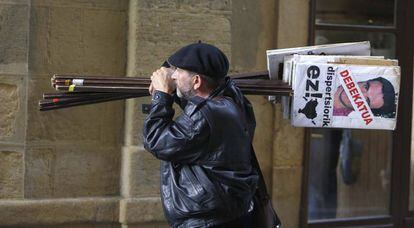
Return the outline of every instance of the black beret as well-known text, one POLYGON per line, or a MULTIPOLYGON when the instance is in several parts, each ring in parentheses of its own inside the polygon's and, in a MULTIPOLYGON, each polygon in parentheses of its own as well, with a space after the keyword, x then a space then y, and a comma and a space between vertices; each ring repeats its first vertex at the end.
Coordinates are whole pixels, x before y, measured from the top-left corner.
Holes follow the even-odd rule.
POLYGON ((204 43, 195 43, 186 46, 180 49, 168 58, 168 63, 176 67, 187 70, 210 77, 219 79, 226 76, 229 68, 229 63, 227 58, 223 52, 215 46, 204 43))

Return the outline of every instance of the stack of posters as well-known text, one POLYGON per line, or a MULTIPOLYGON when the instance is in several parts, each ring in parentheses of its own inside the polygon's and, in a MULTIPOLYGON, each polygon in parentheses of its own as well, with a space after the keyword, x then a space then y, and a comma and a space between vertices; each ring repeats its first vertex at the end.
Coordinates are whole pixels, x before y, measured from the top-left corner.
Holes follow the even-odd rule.
POLYGON ((336 128, 385 129, 390 130, 395 129, 396 123, 398 98, 400 81, 400 70, 397 60, 389 60, 382 57, 360 56, 319 56, 293 55, 284 57, 285 62, 283 76, 292 86, 294 96, 291 105, 291 121, 294 126, 305 127, 336 128))
POLYGON ((267 64, 270 78, 274 80, 280 80, 283 73, 283 69, 284 57, 290 55, 296 54, 307 55, 343 55, 370 56, 371 54, 370 41, 364 41, 362 42, 340 43, 334 44, 330 44, 313 46, 299 47, 282 49, 266 50, 267 58, 267 64))
MULTIPOLYGON (((294 54, 309 55, 342 55, 365 56, 370 56, 371 54, 370 41, 364 41, 362 42, 340 43, 334 44, 330 44, 313 46, 299 47, 282 49, 268 50, 267 53, 267 63, 270 79, 275 80, 282 80, 282 79, 286 82, 288 82, 286 78, 282 78, 284 65, 284 60, 285 56, 289 56, 294 54)), ((282 105, 284 118, 289 118, 290 106, 290 98, 286 97, 282 97, 280 98, 282 105)), ((269 100, 273 102, 277 100, 275 96, 270 96, 269 100)))

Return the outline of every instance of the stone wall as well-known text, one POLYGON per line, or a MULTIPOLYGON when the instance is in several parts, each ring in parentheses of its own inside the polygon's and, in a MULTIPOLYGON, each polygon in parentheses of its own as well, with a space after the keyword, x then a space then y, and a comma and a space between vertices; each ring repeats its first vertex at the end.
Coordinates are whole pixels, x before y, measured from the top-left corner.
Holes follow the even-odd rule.
POLYGON ((29 72, 28 100, 27 105, 28 109, 26 135, 25 168, 25 198, 60 198, 100 196, 119 196, 120 158, 120 148, 122 140, 123 108, 123 102, 117 102, 45 112, 38 112, 37 103, 43 92, 52 91, 50 84, 50 77, 55 73, 66 74, 113 75, 125 75, 126 48, 127 1, 58 1, 32 0, 30 13, 29 72))
MULTIPOLYGON (((0 0, 0 51, 7 53, 0 56, 0 101, 4 104, 0 109, 0 225, 29 224, 52 227, 166 227, 159 196, 159 162, 142 148, 142 124, 145 117, 141 112, 140 104, 149 102, 148 98, 132 99, 125 102, 116 102, 45 112, 37 112, 37 102, 43 92, 52 92, 49 79, 53 73, 69 74, 126 75, 132 77, 150 75, 173 52, 182 46, 199 40, 216 45, 226 53, 231 63, 231 72, 252 72, 266 69, 265 49, 305 45, 307 40, 308 2, 303 0, 258 0, 155 0, 79 0, 75 1, 53 0, 0 0), (290 18, 293 13, 301 16, 290 18)), ((293 128, 281 116, 280 106, 269 103, 264 96, 250 96, 257 119, 257 127, 254 144, 274 204, 286 227, 298 227, 299 220, 303 141, 303 130, 293 128)))
POLYGON ((24 180, 23 176, 24 172, 25 129, 26 109, 26 87, 28 72, 27 56, 28 52, 27 40, 29 25, 29 20, 28 13, 30 8, 27 1, 11 1, 0 4, 0 103, 2 104, 0 108, 0 199, 20 199, 24 197, 24 180))
POLYGON ((95 222, 99 224, 112 227, 115 221, 119 225, 119 207, 122 135, 124 110, 124 101, 45 112, 38 112, 37 104, 43 92, 52 92, 49 79, 54 73, 69 74, 125 75, 128 1, 108 0, 69 1, 57 0, 22 0, 14 1, 0 0, 0 100, 2 104, 0 114, 0 225, 31 224, 78 224, 95 222))

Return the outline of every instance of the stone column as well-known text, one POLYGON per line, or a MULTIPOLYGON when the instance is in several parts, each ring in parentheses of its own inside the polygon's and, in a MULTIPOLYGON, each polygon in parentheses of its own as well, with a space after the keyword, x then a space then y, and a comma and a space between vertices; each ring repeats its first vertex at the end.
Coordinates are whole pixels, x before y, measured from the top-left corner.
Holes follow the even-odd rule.
MULTIPOLYGON (((277 5, 274 0, 264 0, 254 1, 245 0, 241 1, 234 1, 232 9, 232 57, 233 55, 232 68, 232 72, 246 72, 263 71, 267 69, 266 50, 274 48, 276 32, 276 10, 277 5)), ((274 135, 273 124, 275 114, 273 105, 268 101, 266 96, 247 96, 253 105, 257 123, 253 145, 263 173, 268 189, 269 194, 272 194, 273 139, 274 135)))
MULTIPOLYGON (((299 227, 301 203, 302 169, 304 145, 304 134, 305 132, 303 128, 295 128, 291 126, 290 121, 283 119, 280 105, 276 105, 275 108, 273 160, 273 201, 280 216, 283 223, 283 227, 294 228, 299 227)), ((309 1, 305 0, 280 0, 277 10, 277 35, 276 40, 277 48, 282 48, 306 46, 308 37, 309 11, 309 1)))

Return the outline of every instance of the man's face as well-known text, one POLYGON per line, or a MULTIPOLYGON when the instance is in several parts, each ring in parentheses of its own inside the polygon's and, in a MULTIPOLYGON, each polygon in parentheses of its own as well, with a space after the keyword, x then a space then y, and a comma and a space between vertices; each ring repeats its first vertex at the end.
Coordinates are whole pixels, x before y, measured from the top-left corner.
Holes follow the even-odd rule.
MULTIPOLYGON (((359 82, 358 85, 360 88, 362 93, 371 109, 376 109, 381 107, 384 105, 384 101, 382 89, 383 86, 381 82, 377 81, 366 81, 362 82, 359 82)), ((346 94, 346 93, 343 89, 343 87, 340 87, 340 98, 343 102, 343 105, 348 108, 352 108, 352 105, 346 94)))
POLYGON ((195 95, 195 91, 193 87, 193 81, 192 79, 194 75, 195 74, 191 72, 183 69, 172 67, 175 70, 171 77, 175 82, 176 83, 177 95, 181 98, 189 99, 190 98, 195 95))

